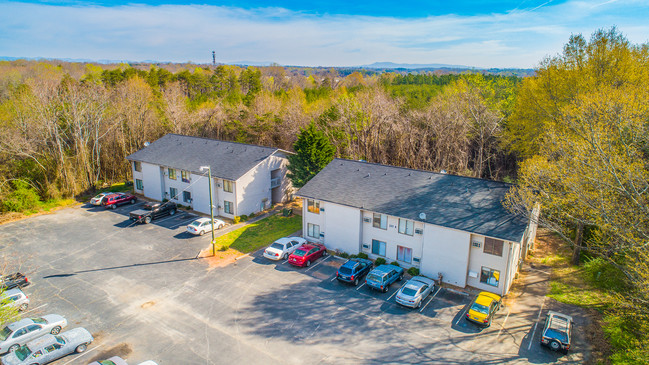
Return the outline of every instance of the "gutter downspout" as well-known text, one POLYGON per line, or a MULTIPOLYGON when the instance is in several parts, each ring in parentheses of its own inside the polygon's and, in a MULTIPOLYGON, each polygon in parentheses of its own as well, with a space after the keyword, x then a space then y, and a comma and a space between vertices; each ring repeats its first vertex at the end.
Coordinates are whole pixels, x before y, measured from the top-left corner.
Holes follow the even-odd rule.
POLYGON ((506 271, 506 277, 505 284, 501 293, 501 296, 504 296, 509 289, 510 285, 508 282, 511 278, 510 277, 509 267, 510 267, 512 252, 512 244, 513 243, 509 242, 509 250, 507 262, 506 271))

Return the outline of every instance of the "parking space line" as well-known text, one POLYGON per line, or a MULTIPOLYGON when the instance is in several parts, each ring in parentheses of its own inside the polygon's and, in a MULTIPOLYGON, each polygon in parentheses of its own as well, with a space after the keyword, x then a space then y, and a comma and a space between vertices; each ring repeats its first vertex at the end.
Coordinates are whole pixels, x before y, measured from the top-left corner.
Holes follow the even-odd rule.
POLYGON ((335 276, 329 281, 333 281, 332 282, 337 279, 337 276, 335 276))
POLYGON ((535 322, 532 333, 529 340, 528 351, 531 349, 532 343, 534 339, 535 335, 535 333, 541 314, 543 310, 545 300, 545 296, 544 298, 535 322))
POLYGON ((104 345, 102 344, 99 345, 83 353, 78 356, 77 356, 69 361, 62 364, 63 365, 65 365, 73 362, 79 358, 97 349, 102 346, 104 345))
POLYGON ((502 331, 505 327, 505 325, 510 314, 510 312, 509 307, 507 313, 507 314, 505 318, 497 335, 497 339, 499 337, 502 331))
POLYGON ((407 283, 408 282, 406 282, 387 299, 387 301, 391 300, 392 297, 397 294, 399 290, 404 287, 407 283))
POLYGON ((178 225, 177 229, 178 228, 180 228, 182 226, 187 224, 187 223, 195 220, 196 219, 192 218, 191 219, 183 221, 182 223, 178 223, 171 226, 170 228, 176 225, 178 225))
POLYGON ((356 288, 356 290, 358 290, 366 284, 364 281, 361 285, 356 288))
POLYGON ((468 306, 464 306, 466 307, 462 310, 461 314, 456 322, 456 325, 459 325, 460 320, 464 317, 466 310, 467 312, 468 306))
POLYGON ((438 289, 425 305, 421 308, 419 312, 421 313, 426 307, 434 298, 441 290, 441 287, 438 288, 438 289))
POLYGON ((33 308, 27 311, 20 313, 24 315, 25 314, 29 313, 46 306, 49 304, 46 303, 44 304, 39 306, 35 308, 33 308))
POLYGON ((281 264, 289 263, 287 262, 290 260, 286 259, 288 260, 283 261, 281 264))
POLYGON ((327 256, 326 258, 320 261, 314 265, 310 267, 306 270, 304 271, 307 272, 320 264, 327 260, 331 257, 333 256, 327 256))

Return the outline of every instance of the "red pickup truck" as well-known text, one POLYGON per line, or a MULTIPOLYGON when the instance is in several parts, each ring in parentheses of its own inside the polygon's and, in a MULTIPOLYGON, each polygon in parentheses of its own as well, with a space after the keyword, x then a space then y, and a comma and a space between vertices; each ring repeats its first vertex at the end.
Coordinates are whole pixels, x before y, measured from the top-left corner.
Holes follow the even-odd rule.
POLYGON ((133 195, 126 193, 114 193, 104 197, 101 204, 105 207, 115 209, 117 206, 129 203, 133 204, 137 201, 137 197, 133 195))

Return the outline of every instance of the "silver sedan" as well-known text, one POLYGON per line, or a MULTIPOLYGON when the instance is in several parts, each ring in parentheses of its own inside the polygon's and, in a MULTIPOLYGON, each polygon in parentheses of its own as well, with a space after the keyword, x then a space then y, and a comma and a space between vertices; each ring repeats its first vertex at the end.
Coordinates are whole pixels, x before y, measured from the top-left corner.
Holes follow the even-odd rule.
POLYGON ((0 353, 12 352, 29 341, 49 333, 55 335, 59 333, 61 329, 67 326, 67 320, 62 316, 55 314, 50 314, 37 318, 26 318, 9 324, 0 330, 0 353))
POLYGON ((74 352, 80 353, 85 351, 87 347, 94 339, 86 329, 79 327, 57 335, 48 334, 31 341, 17 349, 17 350, 6 355, 1 358, 2 365, 39 365, 46 364, 74 352))
POLYGON ((432 291, 434 288, 434 280, 421 276, 415 276, 406 283, 398 292, 396 296, 396 302, 401 305, 413 308, 417 308, 421 306, 423 302, 432 291))

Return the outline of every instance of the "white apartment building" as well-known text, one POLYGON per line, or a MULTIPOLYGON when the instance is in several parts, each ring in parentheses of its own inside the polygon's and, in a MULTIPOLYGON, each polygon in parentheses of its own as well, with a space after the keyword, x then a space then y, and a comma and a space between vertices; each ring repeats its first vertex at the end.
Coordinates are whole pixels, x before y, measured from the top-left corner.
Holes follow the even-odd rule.
POLYGON ((382 256, 388 262, 397 261, 401 267, 417 267, 423 275, 436 279, 441 272, 444 282, 460 287, 470 286, 503 295, 508 292, 521 262, 536 234, 536 219, 512 215, 501 203, 513 185, 500 182, 342 159, 335 159, 298 191, 297 196, 303 198, 303 232, 307 239, 325 244, 328 249, 338 250, 353 254, 364 252, 374 259, 382 256))

